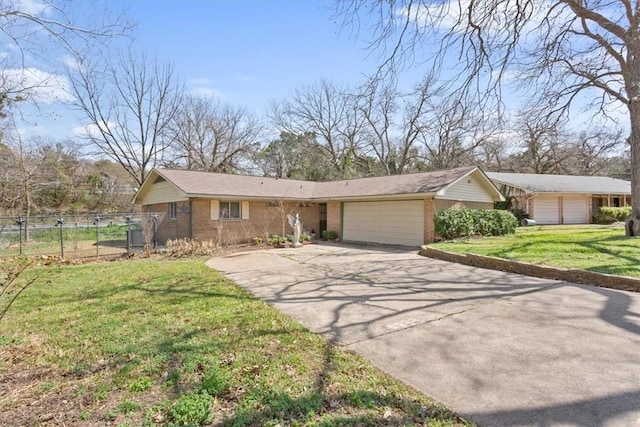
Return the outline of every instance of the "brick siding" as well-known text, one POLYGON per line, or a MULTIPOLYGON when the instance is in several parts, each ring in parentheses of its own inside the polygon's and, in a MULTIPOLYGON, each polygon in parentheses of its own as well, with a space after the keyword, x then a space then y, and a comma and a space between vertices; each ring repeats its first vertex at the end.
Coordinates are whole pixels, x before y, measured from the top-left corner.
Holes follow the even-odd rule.
POLYGON ((180 205, 190 206, 188 202, 178 202, 178 218, 171 221, 168 217, 168 204, 149 205, 146 210, 156 212, 167 212, 164 219, 158 224, 158 242, 163 245, 168 239, 189 238, 204 241, 212 240, 225 245, 250 242, 253 237, 259 236, 264 239, 273 234, 283 234, 283 221, 285 234, 293 233, 286 217, 287 213, 299 213, 303 227, 303 231, 318 230, 319 226, 319 208, 317 203, 307 203, 308 206, 301 207, 298 202, 284 202, 281 206, 279 201, 274 202, 276 206, 270 206, 268 201, 249 201, 249 219, 225 219, 211 220, 211 199, 192 199, 191 204, 191 214, 180 205))

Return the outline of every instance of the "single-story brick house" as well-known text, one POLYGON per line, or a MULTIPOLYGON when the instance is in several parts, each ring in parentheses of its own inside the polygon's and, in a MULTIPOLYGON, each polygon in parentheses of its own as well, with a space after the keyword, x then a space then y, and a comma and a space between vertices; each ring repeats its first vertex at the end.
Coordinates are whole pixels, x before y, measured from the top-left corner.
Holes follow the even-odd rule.
POLYGON ((153 169, 134 197, 134 202, 148 212, 166 212, 158 226, 158 242, 179 238, 190 238, 200 240, 216 240, 223 243, 246 242, 257 236, 263 237, 273 234, 292 233, 286 222, 286 214, 299 212, 304 231, 319 234, 325 229, 337 232, 341 240, 417 246, 434 240, 434 216, 440 210, 455 206, 488 209, 492 209, 494 201, 505 200, 496 187, 479 167, 464 167, 450 170, 402 175, 353 179, 329 182, 313 182, 265 177, 164 169, 153 169))
POLYGON ((520 207, 538 224, 584 224, 592 222, 593 215, 600 206, 612 206, 619 207, 631 205, 631 185, 629 181, 600 176, 577 176, 519 173, 505 173, 487 172, 486 174, 503 193, 515 197, 520 207))

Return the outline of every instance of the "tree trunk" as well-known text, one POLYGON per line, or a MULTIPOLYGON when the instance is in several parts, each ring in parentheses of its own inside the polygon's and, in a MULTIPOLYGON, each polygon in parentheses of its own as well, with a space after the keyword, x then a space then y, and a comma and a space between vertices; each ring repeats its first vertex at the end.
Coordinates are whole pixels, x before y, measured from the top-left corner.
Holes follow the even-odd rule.
POLYGON ((631 123, 631 133, 630 137, 631 153, 631 186, 632 212, 625 225, 625 234, 628 236, 640 236, 640 104, 640 100, 630 101, 631 123))
POLYGON ((632 212, 625 225, 625 234, 628 236, 640 236, 640 36, 636 34, 627 44, 627 61, 629 73, 625 78, 625 84, 628 97, 631 129, 629 138, 631 155, 631 192, 632 212))

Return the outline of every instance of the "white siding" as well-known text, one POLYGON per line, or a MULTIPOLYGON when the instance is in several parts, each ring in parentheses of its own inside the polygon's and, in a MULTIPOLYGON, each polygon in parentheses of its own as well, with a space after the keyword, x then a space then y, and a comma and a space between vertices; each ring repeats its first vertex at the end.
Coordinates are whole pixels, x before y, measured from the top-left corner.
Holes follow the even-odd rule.
POLYGON ((494 200, 488 189, 480 183, 480 181, 475 174, 468 175, 470 176, 465 177, 444 190, 445 193, 436 197, 442 199, 465 201, 486 202, 493 202, 494 200))
POLYGON ((585 224, 589 223, 589 204, 590 198, 579 196, 574 197, 564 196, 562 201, 563 207, 562 215, 564 224, 585 224))
POLYGON ((154 183, 151 188, 141 201, 141 205, 148 205, 181 201, 185 201, 189 199, 174 185, 166 181, 161 181, 163 182, 154 183))
POLYGON ((348 202, 344 202, 343 221, 343 240, 392 244, 398 244, 412 246, 418 246, 424 244, 424 200, 413 200, 411 201, 348 202))
POLYGON ((545 225, 552 224, 560 224, 559 197, 545 197, 537 196, 534 200, 534 216, 533 218, 537 224, 545 225))

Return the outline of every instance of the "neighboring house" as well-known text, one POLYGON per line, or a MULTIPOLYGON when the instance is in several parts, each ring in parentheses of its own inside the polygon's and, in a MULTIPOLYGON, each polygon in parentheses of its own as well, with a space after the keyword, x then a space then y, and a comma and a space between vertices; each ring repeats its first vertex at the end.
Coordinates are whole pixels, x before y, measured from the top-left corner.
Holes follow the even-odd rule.
POLYGON ((304 231, 320 234, 325 229, 337 232, 342 240, 417 246, 434 240, 434 215, 441 210, 452 206, 492 209, 494 201, 505 200, 482 170, 475 166, 443 171, 402 175, 354 179, 330 182, 313 182, 263 177, 177 170, 153 169, 134 197, 134 202, 143 206, 147 212, 167 212, 158 226, 158 241, 163 242, 168 239, 189 238, 200 240, 215 240, 225 244, 249 241, 254 236, 264 237, 273 234, 292 233, 286 222, 286 214, 299 213, 304 231))
POLYGON ((538 224, 584 224, 592 222, 592 218, 598 208, 602 206, 612 206, 619 207, 631 205, 631 187, 630 182, 613 178, 597 176, 580 176, 513 173, 503 173, 487 172, 486 174, 501 191, 505 196, 514 196, 520 207, 538 224))

